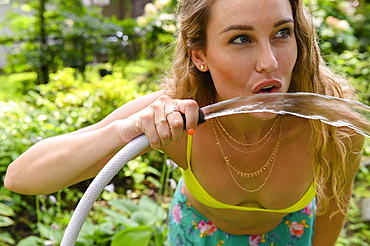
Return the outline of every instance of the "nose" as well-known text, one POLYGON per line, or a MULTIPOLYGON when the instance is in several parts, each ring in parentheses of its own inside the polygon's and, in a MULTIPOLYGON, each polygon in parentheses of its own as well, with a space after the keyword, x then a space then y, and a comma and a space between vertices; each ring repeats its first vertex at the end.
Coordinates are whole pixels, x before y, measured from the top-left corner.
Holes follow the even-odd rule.
POLYGON ((262 44, 259 50, 258 61, 257 59, 256 70, 259 72, 267 72, 269 73, 275 71, 278 67, 278 62, 274 54, 270 44, 264 44, 263 46, 262 44))

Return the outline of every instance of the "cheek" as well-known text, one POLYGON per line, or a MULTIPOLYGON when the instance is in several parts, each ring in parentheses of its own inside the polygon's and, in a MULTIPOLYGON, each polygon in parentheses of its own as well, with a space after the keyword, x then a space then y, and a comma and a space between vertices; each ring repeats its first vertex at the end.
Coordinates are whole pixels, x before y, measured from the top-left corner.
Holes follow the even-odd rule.
POLYGON ((238 83, 238 81, 246 81, 252 72, 254 68, 253 64, 249 58, 251 54, 243 54, 242 52, 236 53, 228 52, 230 53, 225 53, 221 55, 209 57, 209 66, 212 77, 215 83, 219 83, 222 86, 226 81, 226 85, 233 83, 238 83))
POLYGON ((291 45, 293 46, 289 46, 289 48, 281 50, 279 55, 280 61, 279 63, 286 72, 287 73, 291 73, 296 63, 298 53, 297 48, 295 43, 291 45))
POLYGON ((286 90, 290 86, 290 82, 292 77, 293 70, 297 60, 297 51, 294 46, 289 49, 281 50, 280 51, 278 55, 279 73, 285 78, 287 82, 288 82, 286 90))
POLYGON ((252 72, 250 68, 251 65, 243 62, 239 60, 233 59, 233 61, 227 62, 221 62, 216 65, 212 67, 211 72, 215 87, 219 94, 223 97, 232 97, 239 96, 239 93, 244 93, 252 72))

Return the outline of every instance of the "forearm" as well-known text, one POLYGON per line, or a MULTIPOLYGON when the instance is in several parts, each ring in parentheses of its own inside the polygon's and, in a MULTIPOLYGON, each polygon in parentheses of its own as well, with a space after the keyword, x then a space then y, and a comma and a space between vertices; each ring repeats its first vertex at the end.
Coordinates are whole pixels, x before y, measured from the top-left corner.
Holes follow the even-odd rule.
POLYGON ((105 127, 91 131, 78 134, 73 134, 46 139, 36 144, 23 154, 10 165, 7 171, 5 182, 5 186, 9 189, 16 192, 24 194, 44 194, 51 193, 64 188, 74 183, 94 176, 106 162, 104 159, 108 157, 121 147, 123 147, 115 133, 116 129, 115 124, 111 124, 105 127))
MULTIPOLYGON (((347 211, 340 212, 339 207, 339 201, 336 202, 334 198, 329 200, 329 204, 328 211, 324 214, 316 217, 314 233, 313 246, 319 246, 323 245, 328 246, 334 246, 339 236, 345 222, 346 218, 345 214, 347 211), (336 213, 334 216, 330 217, 335 211, 336 213)), ((349 207, 350 199, 352 196, 353 186, 354 180, 360 164, 361 163, 362 149, 364 142, 364 138, 361 134, 351 135, 351 142, 350 154, 347 158, 346 169, 347 175, 347 181, 344 188, 346 193, 345 195, 338 198, 343 202, 342 207, 344 209, 349 207)), ((330 181, 335 179, 332 177, 330 177, 329 181, 326 185, 327 197, 333 197, 332 184, 330 181)), ((342 178, 340 177, 336 177, 337 179, 342 178)))
POLYGON ((107 162, 111 156, 139 135, 144 134, 148 136, 151 148, 157 149, 174 141, 181 141, 184 127, 182 117, 177 111, 184 113, 187 118, 187 127, 195 130, 198 114, 198 106, 196 102, 191 100, 175 100, 165 96, 158 97, 164 93, 160 92, 148 95, 131 103, 126 104, 113 112, 99 123, 72 133, 44 140, 32 147, 13 162, 9 167, 6 176, 5 185, 9 190, 25 194, 44 194, 51 193, 83 180, 94 177, 107 162), (157 124, 158 121, 162 122, 164 116, 166 120, 164 124, 157 124), (167 114, 176 108, 176 113, 167 114))
POLYGON ((340 214, 335 215, 332 219, 329 219, 329 217, 330 211, 329 214, 321 215, 322 216, 317 216, 315 224, 313 242, 312 246, 323 246, 321 245, 330 246, 334 246, 336 242, 343 227, 344 221, 344 216, 340 214))

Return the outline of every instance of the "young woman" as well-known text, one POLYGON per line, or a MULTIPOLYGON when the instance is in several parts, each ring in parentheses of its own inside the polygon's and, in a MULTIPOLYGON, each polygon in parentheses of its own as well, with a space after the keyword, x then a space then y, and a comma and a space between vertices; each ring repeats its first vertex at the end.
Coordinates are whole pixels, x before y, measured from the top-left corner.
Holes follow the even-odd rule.
POLYGON ((72 133, 44 140, 32 147, 9 166, 5 182, 8 189, 25 194, 40 194, 51 193, 96 175, 99 171, 116 152, 137 136, 144 133, 149 137, 151 149, 161 149, 183 169, 183 176, 173 200, 170 213, 170 229, 168 241, 170 245, 334 245, 342 227, 352 190, 352 183, 360 162, 363 137, 346 128, 334 128, 317 121, 304 119, 292 116, 267 113, 242 114, 215 118, 197 127, 198 107, 239 96, 250 96, 260 93, 289 92, 309 92, 340 97, 349 97, 348 86, 342 83, 325 67, 315 40, 314 29, 301 0, 182 0, 179 15, 181 23, 172 73, 167 80, 165 89, 134 100, 120 107, 99 123, 72 133), (181 112, 187 119, 185 132, 181 112))

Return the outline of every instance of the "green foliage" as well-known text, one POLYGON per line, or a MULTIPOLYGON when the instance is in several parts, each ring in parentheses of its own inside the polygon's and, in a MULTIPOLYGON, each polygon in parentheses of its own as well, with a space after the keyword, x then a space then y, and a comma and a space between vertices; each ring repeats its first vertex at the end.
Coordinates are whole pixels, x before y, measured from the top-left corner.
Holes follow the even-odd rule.
MULTIPOLYGON (((14 211, 10 206, 12 202, 12 198, 3 194, 0 193, 0 228, 8 227, 14 225, 15 223, 13 219, 10 218, 16 216, 14 211)), ((5 244, 12 244, 15 242, 14 241, 9 233, 7 232, 2 231, 1 233, 0 231, 0 245, 5 244)))
POLYGON ((6 227, 14 224, 14 221, 8 217, 13 216, 15 215, 15 214, 13 210, 10 207, 3 203, 0 203, 0 227, 6 227))
POLYGON ((124 28, 113 21, 102 17, 98 9, 90 8, 83 6, 80 1, 69 1, 51 0, 47 1, 45 13, 40 10, 40 5, 38 0, 34 0, 19 4, 20 9, 24 11, 22 16, 17 12, 9 12, 4 23, 11 29, 13 33, 11 37, 2 37, 6 40, 14 40, 7 43, 11 44, 18 41, 22 41, 21 45, 8 56, 8 64, 5 69, 9 72, 31 70, 36 72, 40 75, 42 67, 46 66, 51 71, 55 71, 63 67, 70 67, 77 68, 80 73, 84 73, 87 65, 96 60, 96 57, 106 55, 104 49, 109 49, 112 42, 116 46, 122 46, 122 42, 118 39, 123 37, 124 28), (42 23, 40 17, 41 13, 45 18, 45 23, 42 23), (45 35, 43 38, 40 30, 43 26, 45 35), (122 33, 121 37, 117 37, 118 32, 122 33), (42 38, 46 40, 44 44, 41 42, 42 38))
POLYGON ((162 1, 157 1, 156 5, 150 4, 146 7, 147 13, 136 21, 135 19, 118 20, 114 17, 108 18, 101 15, 99 9, 83 6, 80 1, 73 1, 49 0, 44 13, 45 21, 44 26, 40 21, 40 6, 38 0, 33 0, 26 3, 14 4, 22 10, 24 15, 20 15, 15 11, 8 13, 3 25, 11 29, 13 33, 11 37, 2 37, 0 40, 7 40, 8 46, 21 41, 20 45, 8 56, 8 61, 5 71, 10 72, 34 71, 40 76, 44 67, 51 71, 56 71, 64 67, 70 67, 75 68, 84 76, 87 64, 99 62, 109 62, 114 65, 118 62, 126 62, 131 60, 153 58, 163 59, 163 52, 167 52, 167 47, 173 40, 172 35, 176 29, 177 18, 172 14, 168 14, 170 7, 162 1), (41 26, 45 31, 46 43, 42 45, 41 26), (146 23, 142 26, 144 18, 146 23))
POLYGON ((0 101, 9 101, 11 100, 16 101, 22 98, 23 94, 24 94, 29 90, 33 88, 34 88, 34 82, 35 82, 37 78, 37 74, 35 73, 30 72, 28 73, 18 73, 7 75, 0 76, 0 101))
MULTIPOLYGON (((128 219, 123 221, 125 228, 114 236, 111 245, 129 245, 136 246, 140 245, 144 246, 148 245, 152 241, 151 245, 163 245, 166 237, 166 233, 164 221, 167 217, 167 212, 160 206, 151 199, 143 195, 140 199, 137 205, 131 201, 122 199, 108 202, 109 205, 112 205, 112 208, 125 213, 128 219)), ((108 213, 116 210, 111 210, 105 209, 105 212, 108 213)))
POLYGON ((368 14, 370 5, 365 0, 355 1, 340 0, 338 1, 324 0, 320 1, 314 0, 309 0, 310 7, 314 16, 314 22, 318 31, 318 35, 321 40, 321 49, 325 54, 342 53, 347 50, 351 51, 358 50, 361 52, 367 51, 370 44, 369 34, 370 18, 368 14))
MULTIPOLYGON (((76 73, 75 69, 67 68, 50 75, 52 83, 40 85, 33 89, 23 85, 3 92, 4 98, 15 99, 6 101, 0 101, 0 138, 2 142, 0 154, 0 174, 3 180, 8 164, 35 143, 45 138, 70 132, 97 122, 121 105, 137 97, 157 89, 158 71, 164 68, 163 65, 147 61, 138 61, 126 64, 124 69, 116 67, 112 68, 109 64, 101 65, 97 67, 88 67, 86 77, 87 81, 83 81, 76 73), (113 74, 101 78, 98 74, 98 70, 104 67, 113 70, 113 74), (9 91, 16 97, 7 96, 9 91), (136 83, 135 78, 138 78, 140 83, 136 83)), ((43 245, 47 240, 51 243, 59 242, 70 217, 72 209, 76 206, 77 200, 82 195, 77 189, 83 189, 83 183, 81 188, 77 187, 49 196, 37 196, 36 202, 32 196, 21 196, 5 190, 2 194, 12 197, 12 202, 4 203, 9 210, 11 209, 17 212, 19 216, 13 225, 7 226, 7 231, 1 234, 5 246, 23 238, 20 245, 43 245), (25 227, 23 230, 38 236, 27 237, 18 233, 16 227, 25 227), (52 203, 52 197, 56 197, 56 203, 52 203), (36 222, 32 217, 38 218, 36 222)), ((151 189, 161 189, 159 179, 160 171, 164 161, 163 153, 153 152, 145 155, 127 165, 124 170, 117 175, 116 189, 124 194, 129 190, 128 194, 139 196, 151 189), (126 177, 127 172, 132 172, 132 177, 126 177), (155 169, 150 163, 160 168, 155 169), (137 193, 137 189, 143 190, 137 193)), ((8 81, 8 85, 21 84, 22 78, 27 78, 30 74, 5 76, 4 80, 8 81)), ((97 241, 106 239, 106 232, 97 226, 95 237, 97 241)), ((3 201, 0 201, 0 208, 2 208, 3 201)), ((25 79, 24 85, 28 85, 25 79)), ((4 215, 8 218, 12 215, 4 215)), ((90 224, 96 224, 92 220, 90 224)))
MULTIPOLYGON (((135 82, 124 79, 122 74, 114 72, 113 75, 106 76, 103 78, 98 77, 96 69, 90 72, 95 75, 88 78, 91 82, 84 82, 74 76, 75 70, 68 68, 51 75, 53 83, 38 86, 36 90, 29 90, 27 95, 23 97, 18 102, 12 101, 0 101, 0 137, 3 142, 0 154, 0 174, 3 175, 8 164, 34 143, 44 138, 73 131, 75 130, 97 122, 107 115, 119 106, 149 91, 153 91, 156 87, 156 83, 149 83, 143 78, 141 86, 135 82)), ((127 66, 126 70, 135 70, 136 66, 135 64, 131 66, 127 66)), ((142 73, 149 74, 148 70, 144 72, 139 70, 136 74, 142 73)), ((150 81, 155 80, 155 77, 151 76, 150 81)))
POLYGON ((328 63, 336 72, 349 80, 356 89, 356 94, 361 101, 366 104, 370 106, 370 85, 369 81, 370 75, 370 48, 369 51, 361 53, 357 50, 351 51, 348 50, 338 55, 334 54, 326 57, 328 63))
MULTIPOLYGON (((167 233, 167 227, 166 223, 167 215, 166 209, 162 206, 168 206, 167 202, 159 205, 153 199, 141 194, 139 198, 135 196, 128 198, 107 188, 103 193, 100 200, 95 203, 93 208, 83 226, 77 240, 76 245, 133 245, 138 246, 142 245, 159 246, 164 245, 167 233)), ((74 190, 66 189, 55 195, 43 196, 37 196, 37 203, 36 210, 38 218, 36 225, 38 236, 33 235, 20 240, 17 245, 59 245, 61 241, 65 228, 72 214, 69 210, 63 209, 68 203, 66 195, 72 196, 80 198, 82 193, 74 194, 74 190)), ((77 200, 72 203, 76 204, 77 200)))
POLYGON ((362 165, 357 173, 354 191, 353 194, 353 198, 350 205, 350 209, 348 215, 349 219, 341 233, 341 235, 338 241, 337 246, 345 246, 349 245, 358 246, 366 246, 370 244, 370 223, 361 221, 361 199, 370 197, 370 191, 368 190, 370 179, 370 172, 369 167, 362 165))
POLYGON ((174 40, 173 35, 178 29, 178 20, 173 10, 176 1, 165 1, 154 1, 154 4, 150 3, 145 6, 145 14, 137 18, 137 32, 139 37, 137 41, 141 46, 142 52, 142 58, 148 58, 152 59, 159 55, 163 54, 169 46, 174 40))

